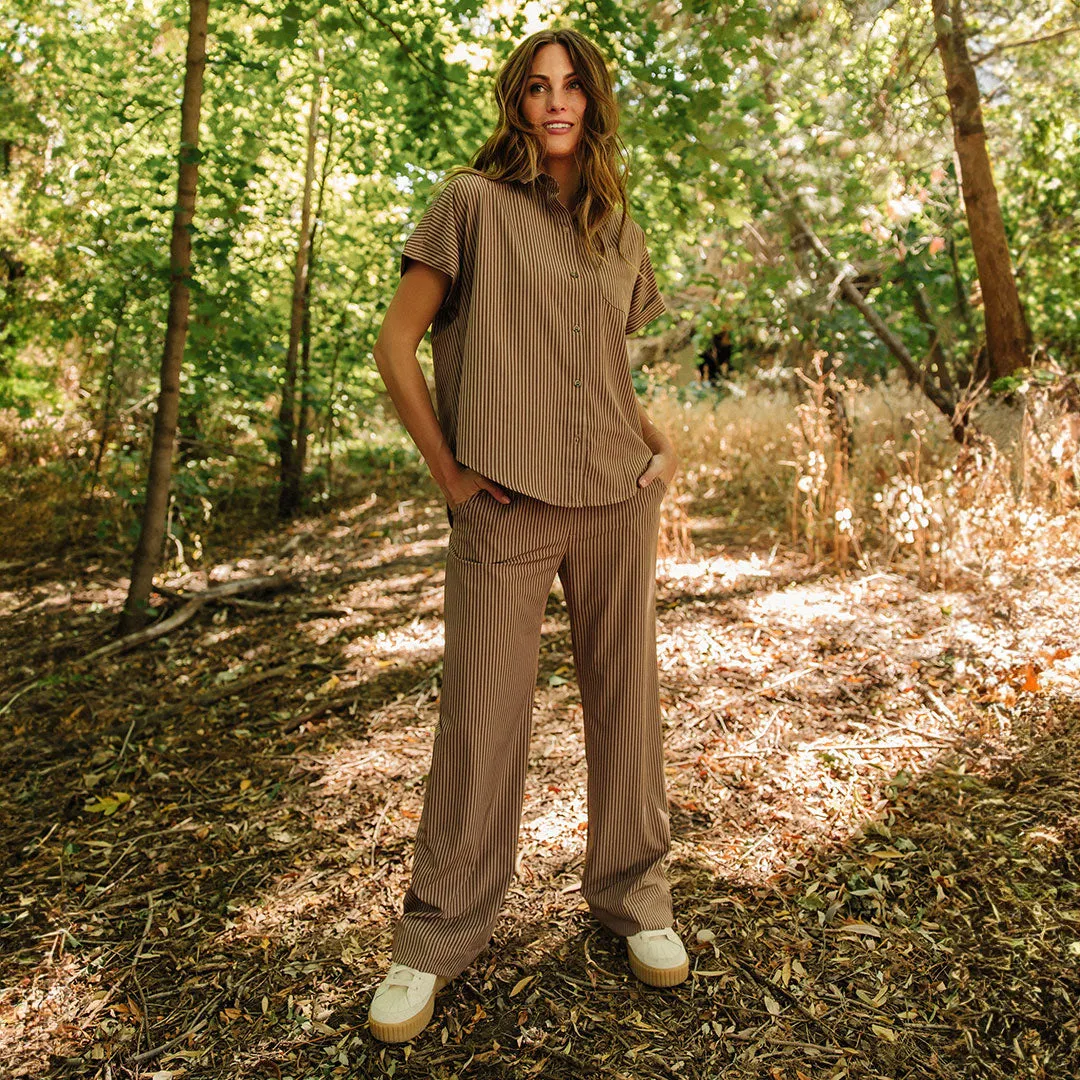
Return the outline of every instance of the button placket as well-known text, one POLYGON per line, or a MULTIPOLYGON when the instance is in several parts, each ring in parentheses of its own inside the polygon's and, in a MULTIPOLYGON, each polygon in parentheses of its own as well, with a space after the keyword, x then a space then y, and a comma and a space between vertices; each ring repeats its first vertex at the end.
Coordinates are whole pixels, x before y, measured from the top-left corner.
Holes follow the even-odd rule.
MULTIPOLYGON (((572 233, 567 238, 569 272, 570 280, 576 284, 571 290, 574 299, 569 313, 572 337, 570 342, 572 386, 575 391, 580 390, 585 372, 584 353, 586 343, 583 329, 585 309, 586 290, 582 288, 582 276, 579 270, 579 254, 575 237, 572 233)), ((582 493, 579 489, 585 478, 584 460, 586 449, 583 427, 584 401, 580 398, 572 399, 568 448, 574 455, 572 474, 573 496, 578 499, 582 493)), ((568 211, 560 205, 560 218, 564 225, 572 229, 572 220, 568 211)))

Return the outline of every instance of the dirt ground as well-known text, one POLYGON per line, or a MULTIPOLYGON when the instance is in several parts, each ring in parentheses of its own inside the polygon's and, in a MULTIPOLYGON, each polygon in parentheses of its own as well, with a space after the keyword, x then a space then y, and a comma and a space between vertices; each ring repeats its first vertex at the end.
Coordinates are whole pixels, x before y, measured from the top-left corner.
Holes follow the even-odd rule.
POLYGON ((3 881, 0 897, 0 1048, 7 1077, 416 1077, 763 1078, 1063 1078, 1080 1074, 1080 651, 1075 654, 1080 558, 1073 549, 948 590, 923 588, 901 567, 840 574, 764 544, 745 546, 716 528, 717 509, 675 489, 665 497, 665 556, 658 565, 658 638, 668 772, 676 926, 691 953, 691 978, 671 991, 646 988, 630 974, 622 942, 591 918, 578 893, 585 842, 585 757, 567 617, 557 586, 547 607, 517 873, 491 944, 438 998, 433 1024, 408 1047, 377 1044, 365 1028, 369 995, 382 977, 409 869, 438 707, 446 514, 438 501, 389 489, 322 516, 239 536, 211 573, 165 580, 164 615, 206 586, 264 574, 287 577, 287 588, 206 603, 177 631, 128 652, 82 660, 111 639, 128 567, 121 554, 73 552, 0 569, 3 881))

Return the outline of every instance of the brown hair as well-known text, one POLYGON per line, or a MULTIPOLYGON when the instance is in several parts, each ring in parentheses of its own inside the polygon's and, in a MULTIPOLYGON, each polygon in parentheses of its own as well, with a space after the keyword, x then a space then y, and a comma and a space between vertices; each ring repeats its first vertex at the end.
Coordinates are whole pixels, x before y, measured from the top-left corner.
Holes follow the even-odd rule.
POLYGON ((579 198, 572 213, 588 254, 598 260, 604 253, 604 244, 598 230, 618 204, 622 209, 618 236, 621 240, 628 209, 626 190, 626 149, 618 133, 619 111, 614 94, 612 78, 603 54, 593 42, 574 29, 547 29, 528 36, 515 48, 496 74, 494 89, 499 118, 494 132, 472 157, 469 166, 454 166, 445 179, 464 173, 477 173, 493 180, 535 183, 543 162, 544 144, 525 119, 522 106, 535 52, 549 43, 564 45, 587 96, 583 130, 575 152, 580 175, 579 198))

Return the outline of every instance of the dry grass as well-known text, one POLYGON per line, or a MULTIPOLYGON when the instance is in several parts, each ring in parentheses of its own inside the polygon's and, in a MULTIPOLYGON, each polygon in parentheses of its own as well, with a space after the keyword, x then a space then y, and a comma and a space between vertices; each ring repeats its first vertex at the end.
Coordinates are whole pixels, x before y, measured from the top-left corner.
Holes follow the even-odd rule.
MULTIPOLYGON (((696 400, 681 400, 677 393, 654 388, 649 401, 650 416, 672 437, 684 466, 675 482, 717 508, 747 540, 774 540, 790 530, 793 493, 801 476, 820 475, 817 462, 809 460, 811 455, 831 455, 825 428, 816 414, 802 421, 799 410, 821 412, 820 397, 789 374, 778 371, 727 384, 723 396, 700 394, 696 400)), ((927 412, 925 400, 899 379, 870 385, 841 384, 855 435, 844 496, 856 507, 865 531, 874 527, 873 496, 918 443, 922 444, 923 468, 940 467, 956 456, 945 423, 927 412)), ((830 462, 824 480, 831 484, 834 475, 830 462)))
POLYGON ((952 440, 946 423, 915 390, 897 378, 867 386, 821 374, 820 370, 806 378, 779 371, 728 384, 724 396, 704 394, 690 401, 673 392, 653 389, 649 407, 654 420, 671 434, 683 464, 674 486, 711 511, 729 541, 755 546, 788 546, 839 570, 883 566, 913 569, 922 583, 943 585, 977 578, 1080 539, 1080 413, 1076 413, 1077 379, 1061 379, 1050 388, 1033 381, 1022 403, 985 402, 974 414, 979 433, 962 449, 952 440), (837 422, 829 391, 839 402, 847 428, 837 422))

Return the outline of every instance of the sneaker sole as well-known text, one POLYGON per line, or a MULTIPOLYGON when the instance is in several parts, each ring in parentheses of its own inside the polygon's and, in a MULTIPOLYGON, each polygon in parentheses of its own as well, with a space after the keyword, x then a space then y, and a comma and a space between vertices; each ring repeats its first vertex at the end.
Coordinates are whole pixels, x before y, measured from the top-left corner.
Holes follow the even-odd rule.
POLYGON ((380 1041, 393 1043, 409 1041, 425 1029, 432 1018, 436 995, 450 980, 440 976, 436 980, 435 986, 428 1000, 418 1012, 408 1019, 394 1023, 382 1023, 368 1016, 368 1024, 373 1037, 380 1041))
POLYGON ((660 987, 669 987, 681 983, 688 977, 689 969, 688 959, 678 966, 669 968, 655 968, 648 965, 639 960, 632 950, 628 946, 627 951, 631 969, 637 978, 649 985, 660 987))

